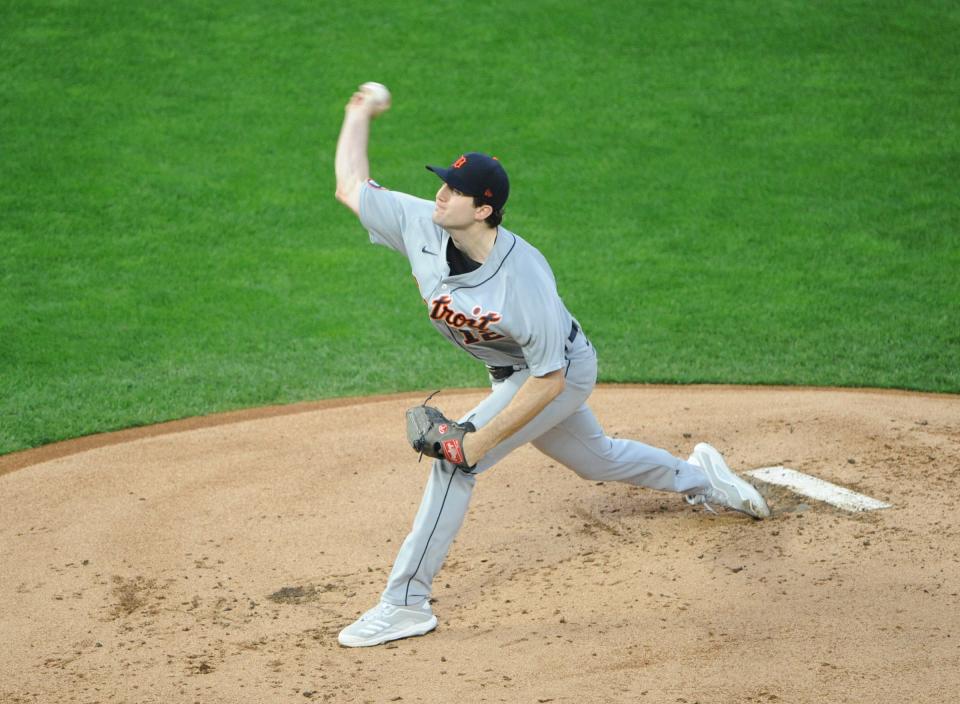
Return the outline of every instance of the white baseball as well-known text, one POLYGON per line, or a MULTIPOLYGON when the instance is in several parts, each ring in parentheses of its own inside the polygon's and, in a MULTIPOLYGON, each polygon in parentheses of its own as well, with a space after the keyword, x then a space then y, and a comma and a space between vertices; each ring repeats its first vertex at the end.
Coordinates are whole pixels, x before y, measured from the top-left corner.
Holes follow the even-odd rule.
POLYGON ((360 85, 360 90, 368 95, 374 110, 374 114, 379 114, 390 108, 391 98, 391 94, 385 85, 377 82, 367 82, 360 85))

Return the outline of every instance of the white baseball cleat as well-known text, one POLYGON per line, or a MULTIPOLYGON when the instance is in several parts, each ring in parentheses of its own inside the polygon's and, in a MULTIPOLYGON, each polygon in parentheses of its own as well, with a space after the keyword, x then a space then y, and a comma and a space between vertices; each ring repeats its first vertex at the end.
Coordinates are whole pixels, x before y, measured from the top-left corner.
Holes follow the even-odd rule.
POLYGON ((719 452, 706 442, 695 445, 694 452, 687 462, 702 467, 710 483, 710 487, 700 494, 685 497, 690 505, 704 504, 708 510, 713 511, 711 504, 721 505, 746 514, 757 519, 770 517, 770 509, 761 494, 750 484, 732 472, 719 452))
POLYGON ((430 606, 430 602, 428 598, 419 605, 407 607, 394 605, 382 602, 362 615, 358 620, 339 633, 338 640, 341 645, 349 647, 362 647, 373 646, 397 639, 423 635, 436 628, 438 622, 430 606))

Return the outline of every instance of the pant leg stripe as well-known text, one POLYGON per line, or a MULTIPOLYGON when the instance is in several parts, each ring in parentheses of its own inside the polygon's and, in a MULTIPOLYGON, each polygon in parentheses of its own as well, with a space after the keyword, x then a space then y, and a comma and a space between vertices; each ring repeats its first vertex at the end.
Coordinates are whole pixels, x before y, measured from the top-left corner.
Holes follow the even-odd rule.
POLYGON ((426 554, 429 545, 438 525, 450 489, 454 478, 458 469, 454 467, 449 481, 445 491, 443 500, 440 507, 435 523, 426 542, 419 561, 416 568, 407 582, 405 590, 404 605, 409 606, 408 600, 409 596, 410 585, 418 572, 426 554))

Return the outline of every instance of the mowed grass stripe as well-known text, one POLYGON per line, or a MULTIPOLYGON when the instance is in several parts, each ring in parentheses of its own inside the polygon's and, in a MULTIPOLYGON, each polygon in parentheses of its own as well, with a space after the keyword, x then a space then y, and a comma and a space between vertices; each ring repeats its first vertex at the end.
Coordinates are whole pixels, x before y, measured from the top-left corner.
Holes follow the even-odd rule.
POLYGON ((471 9, 469 28, 454 5, 414 2, 323 7, 307 2, 135 5, 18 3, 5 10, 0 61, 0 239, 0 452, 104 430, 229 409, 342 395, 483 384, 484 372, 430 331, 404 261, 386 250, 370 247, 359 224, 333 200, 332 154, 344 101, 361 80, 381 80, 394 90, 395 108, 374 125, 371 156, 375 178, 390 187, 432 198, 437 180, 421 167, 476 148, 500 155, 512 175, 513 195, 505 224, 540 247, 554 266, 563 296, 601 352, 601 380, 855 385, 960 392, 958 129, 958 10, 950 3, 733 2, 712 8, 669 3, 600 2, 587 5, 538 1, 521 6, 495 1, 471 9))

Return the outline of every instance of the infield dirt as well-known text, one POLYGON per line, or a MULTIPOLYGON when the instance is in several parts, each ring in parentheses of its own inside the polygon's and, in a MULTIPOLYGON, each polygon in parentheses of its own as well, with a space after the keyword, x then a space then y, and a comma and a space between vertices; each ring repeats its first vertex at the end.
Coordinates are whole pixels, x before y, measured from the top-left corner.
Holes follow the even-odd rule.
MULTIPOLYGON (((765 522, 688 507, 681 497, 613 483, 586 482, 526 446, 480 477, 468 518, 435 585, 434 608, 441 626, 429 635, 369 649, 340 648, 336 632, 374 604, 418 504, 427 469, 405 445, 402 411, 424 394, 312 404, 234 414, 92 438, 0 458, 1 545, 0 626, 7 655, 0 662, 0 701, 5 702, 654 702, 947 702, 960 688, 960 530, 960 397, 852 390, 721 387, 599 386, 590 403, 610 434, 642 440, 685 457, 701 439, 715 444, 737 471, 772 465, 788 466, 892 503, 892 509, 855 515, 760 484, 775 514, 765 522)), ((453 416, 475 405, 483 391, 442 393, 433 401, 453 416)))

